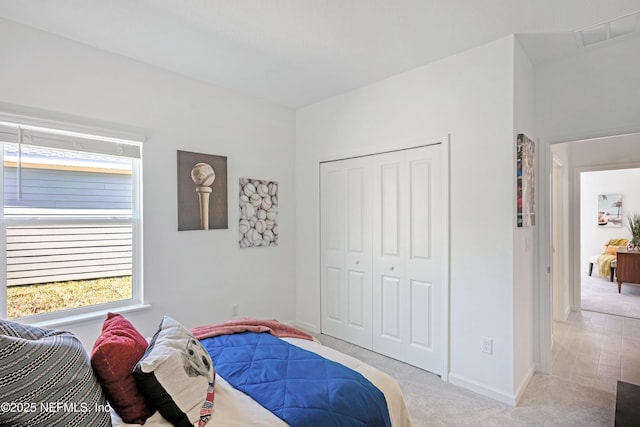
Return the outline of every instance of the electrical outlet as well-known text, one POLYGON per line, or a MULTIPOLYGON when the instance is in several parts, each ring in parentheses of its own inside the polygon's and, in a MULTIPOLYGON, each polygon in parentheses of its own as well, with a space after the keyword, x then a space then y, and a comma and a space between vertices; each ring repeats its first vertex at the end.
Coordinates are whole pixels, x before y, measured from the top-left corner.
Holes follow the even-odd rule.
POLYGON ((491 355, 493 351, 493 340, 490 338, 485 337, 481 337, 481 352, 491 355))
POLYGON ((238 316, 239 312, 239 305, 237 304, 233 304, 231 308, 231 316, 234 317, 238 316))

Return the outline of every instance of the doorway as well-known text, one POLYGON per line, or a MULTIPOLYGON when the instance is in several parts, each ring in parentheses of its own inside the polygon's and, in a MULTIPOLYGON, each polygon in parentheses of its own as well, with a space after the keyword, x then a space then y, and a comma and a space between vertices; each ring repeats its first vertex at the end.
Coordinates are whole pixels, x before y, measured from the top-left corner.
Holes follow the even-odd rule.
POLYGON ((590 263, 604 253, 606 243, 614 239, 630 239, 631 235, 627 225, 627 218, 629 214, 640 212, 640 195, 637 191, 637 184, 640 180, 640 168, 618 168, 602 169, 583 171, 579 172, 580 188, 580 297, 581 309, 590 311, 627 317, 640 318, 640 287, 629 284, 623 284, 619 293, 615 273, 604 261, 612 257, 601 257, 602 265, 590 263), (597 214, 593 208, 597 206, 597 214))
POLYGON ((536 370, 543 373, 551 373, 551 351, 553 343, 554 292, 564 292, 568 297, 568 312, 581 310, 581 263, 580 185, 579 172, 589 170, 640 168, 640 133, 571 141, 541 142, 540 171, 537 185, 540 190, 540 220, 538 228, 538 248, 537 257, 539 285, 535 298, 536 328, 536 370), (554 156, 558 158, 562 164, 562 179, 565 184, 563 197, 559 197, 554 191, 554 173, 558 174, 560 169, 554 170, 554 156), (565 211, 561 226, 553 226, 553 206, 556 202, 554 198, 562 199, 565 211), (554 273, 559 267, 564 272, 565 280, 558 289, 554 289, 553 282, 554 273), (564 247, 564 258, 559 265, 556 257, 554 265, 554 247, 564 247), (554 240, 554 232, 559 229, 563 230, 559 240, 554 240))

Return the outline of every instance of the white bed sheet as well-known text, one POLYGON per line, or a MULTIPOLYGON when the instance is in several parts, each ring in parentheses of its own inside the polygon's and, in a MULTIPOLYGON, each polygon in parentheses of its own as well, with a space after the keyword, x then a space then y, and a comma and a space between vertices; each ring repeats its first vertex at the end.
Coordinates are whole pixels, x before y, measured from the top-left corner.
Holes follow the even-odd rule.
MULTIPOLYGON (((221 376, 217 374, 215 386, 215 396, 212 417, 206 425, 232 427, 287 427, 286 423, 263 407, 246 394, 234 388, 221 376)), ((411 420, 400 387, 393 377, 357 359, 320 344, 315 341, 293 338, 284 338, 284 340, 305 349, 316 353, 326 358, 340 363, 360 373, 382 391, 386 399, 390 417, 393 427, 411 427, 411 420)), ((172 426, 157 412, 145 422, 144 427, 168 427, 172 426)), ((140 425, 124 423, 115 412, 111 410, 112 421, 114 427, 134 427, 140 425)))

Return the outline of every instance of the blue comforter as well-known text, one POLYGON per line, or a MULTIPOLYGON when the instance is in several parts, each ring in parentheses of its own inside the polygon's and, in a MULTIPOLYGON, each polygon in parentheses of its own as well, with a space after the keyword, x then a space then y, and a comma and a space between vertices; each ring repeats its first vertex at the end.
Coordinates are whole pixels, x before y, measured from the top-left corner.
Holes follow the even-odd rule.
POLYGON ((383 393, 358 372, 309 351, 300 348, 267 333, 246 332, 209 338, 201 340, 214 362, 216 371, 234 387, 244 392, 290 425, 296 427, 362 426, 381 427, 391 426, 387 405, 383 393))

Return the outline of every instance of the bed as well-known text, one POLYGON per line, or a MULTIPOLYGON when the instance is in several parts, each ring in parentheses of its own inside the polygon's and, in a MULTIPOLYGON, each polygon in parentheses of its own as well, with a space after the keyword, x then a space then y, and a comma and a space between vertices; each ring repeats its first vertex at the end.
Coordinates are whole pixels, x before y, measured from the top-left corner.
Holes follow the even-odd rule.
POLYGON ((0 424, 18 426, 81 425, 126 427, 143 424, 150 427, 185 426, 275 426, 300 425, 380 426, 409 427, 411 422, 399 385, 391 376, 356 359, 325 346, 303 331, 269 320, 241 319, 187 330, 172 318, 165 316, 152 339, 144 338, 123 315, 110 313, 89 355, 75 336, 69 332, 43 329, 0 320, 0 377, 9 378, 0 391, 0 400, 15 404, 0 411, 0 424), (268 410, 270 404, 247 388, 247 375, 260 377, 256 388, 266 390, 269 397, 276 396, 274 376, 284 371, 270 370, 271 364, 286 366, 286 372, 304 372, 304 376, 295 378, 300 385, 284 379, 282 402, 295 401, 301 395, 327 394, 332 405, 341 401, 342 409, 338 406, 316 410, 316 401, 305 401, 293 409, 306 415, 308 409, 315 410, 324 418, 291 418, 278 406, 268 410), (307 369, 311 378, 324 381, 324 371, 333 372, 337 383, 307 381, 307 369), (371 417, 381 414, 379 418, 358 418, 358 406, 371 417), (323 368, 308 368, 310 361, 323 368))
MULTIPOLYGON (((238 427, 263 427, 267 426, 280 427, 288 426, 285 422, 262 407, 250 397, 242 392, 235 389, 221 376, 216 376, 214 409, 209 423, 213 426, 238 427)), ((326 358, 340 363, 362 374, 385 394, 392 425, 396 427, 408 427, 412 425, 403 396, 397 382, 389 375, 357 359, 327 347, 316 341, 310 341, 298 338, 282 338, 287 342, 318 354, 326 358)), ((157 412, 145 422, 144 427, 167 427, 171 425, 157 412)), ((112 410, 113 427, 134 427, 137 425, 124 423, 116 413, 112 410)))

